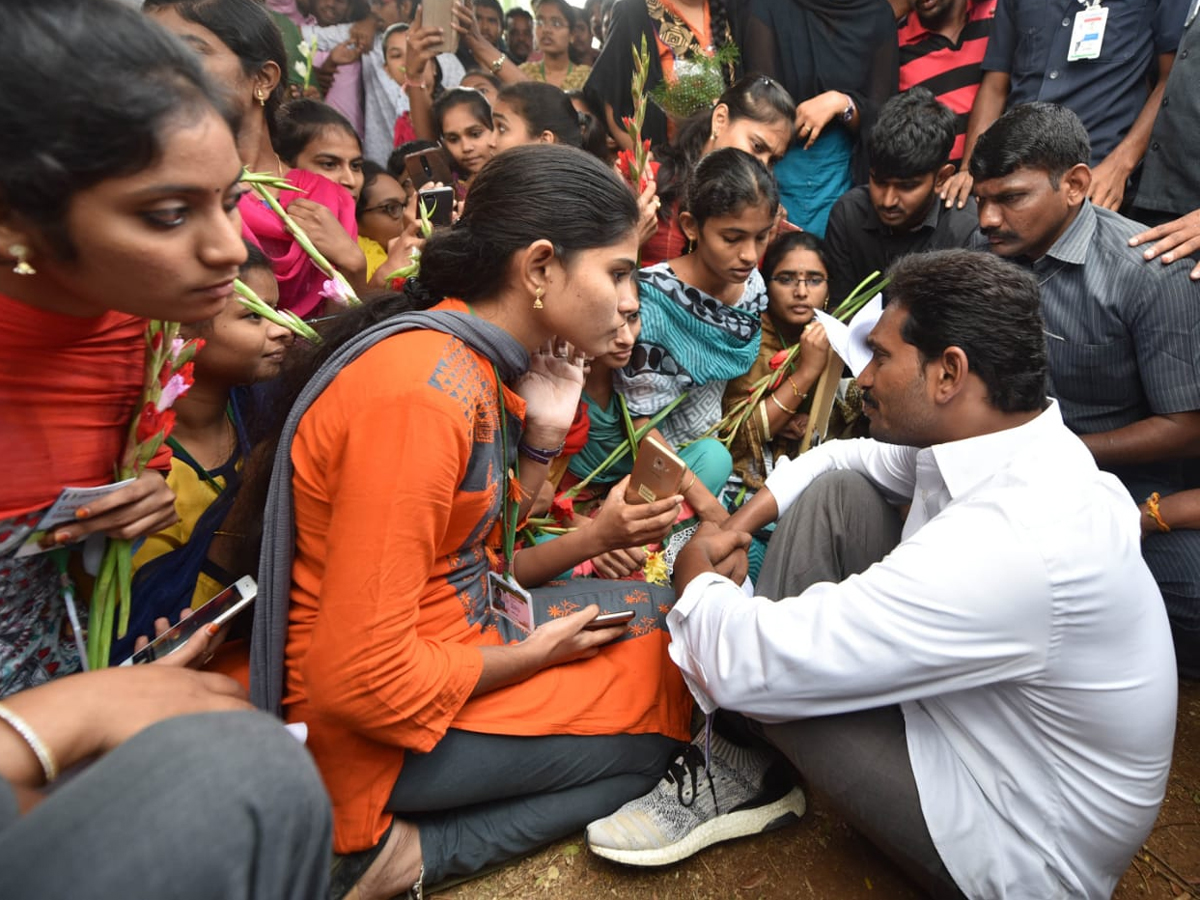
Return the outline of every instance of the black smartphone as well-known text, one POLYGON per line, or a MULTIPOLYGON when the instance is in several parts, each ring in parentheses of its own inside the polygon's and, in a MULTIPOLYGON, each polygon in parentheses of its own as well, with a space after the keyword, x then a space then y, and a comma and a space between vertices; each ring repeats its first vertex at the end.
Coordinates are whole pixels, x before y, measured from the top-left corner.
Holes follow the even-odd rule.
POLYGON ((433 147, 405 155, 405 170, 417 189, 431 182, 447 185, 451 184, 453 178, 450 160, 446 150, 441 147, 433 147))
POLYGON ((419 202, 423 204, 433 226, 437 227, 448 226, 452 224, 452 218, 454 198, 454 190, 450 187, 443 187, 423 190, 418 191, 419 202))
POLYGON ((635 617, 635 610, 622 610, 622 611, 610 613, 601 613, 592 620, 582 627, 585 630, 597 630, 629 623, 635 617))
POLYGON ((184 618, 144 647, 123 661, 121 665, 148 663, 166 656, 181 648, 196 631, 209 624, 223 625, 248 606, 255 599, 257 592, 256 582, 251 576, 245 576, 216 595, 188 617, 184 618))

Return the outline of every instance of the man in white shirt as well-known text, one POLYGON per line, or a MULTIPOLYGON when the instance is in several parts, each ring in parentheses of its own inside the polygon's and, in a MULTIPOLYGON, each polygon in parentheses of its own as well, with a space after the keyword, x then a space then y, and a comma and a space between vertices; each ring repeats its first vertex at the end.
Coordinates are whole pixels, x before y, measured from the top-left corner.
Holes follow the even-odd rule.
MULTIPOLYGON (((823 795, 935 896, 995 898, 1108 897, 1156 818, 1170 767, 1177 685, 1169 630, 1157 588, 1140 554, 1139 512, 1116 477, 1099 471, 1086 447, 1064 426, 1056 404, 1045 400, 1046 357, 1036 281, 1002 259, 968 250, 908 256, 893 268, 887 308, 868 340, 874 356, 859 378, 873 439, 828 443, 776 469, 761 492, 721 530, 701 530, 676 560, 674 578, 681 597, 669 616, 671 652, 704 710, 736 710, 823 795), (759 582, 760 597, 749 598, 725 574, 739 575, 744 534, 781 515, 759 582), (886 547, 888 508, 880 512, 878 496, 911 505, 895 548, 886 547)), ((708 767, 693 744, 655 791, 588 827, 592 851, 631 864, 661 864, 728 837, 764 830, 780 821, 780 799, 769 793, 772 754, 727 729, 709 743, 708 767)))

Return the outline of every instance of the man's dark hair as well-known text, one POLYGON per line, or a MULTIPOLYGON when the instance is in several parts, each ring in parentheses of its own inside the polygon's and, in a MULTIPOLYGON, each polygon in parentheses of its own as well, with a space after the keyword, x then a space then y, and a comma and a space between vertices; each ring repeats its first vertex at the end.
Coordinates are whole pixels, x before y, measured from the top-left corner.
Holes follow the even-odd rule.
POLYGON ((531 13, 523 8, 519 7, 513 7, 504 14, 504 20, 506 29, 510 21, 514 18, 522 17, 532 22, 533 18, 531 13))
POLYGON ((1047 172, 1056 191, 1063 175, 1076 165, 1089 163, 1091 150, 1087 132, 1077 115, 1063 106, 1042 102, 1017 105, 1002 116, 978 138, 970 160, 969 172, 977 182, 1008 176, 1020 168, 1040 169, 1047 172))
POLYGON ((939 357, 951 345, 963 349, 971 369, 987 386, 990 405, 1005 413, 1043 410, 1047 391, 1047 360, 1038 286, 1033 275, 994 254, 967 250, 946 250, 904 256, 889 269, 890 284, 885 292, 889 303, 903 308, 909 314, 900 331, 904 341, 916 347, 923 363, 939 357))
POLYGON ((893 97, 884 104, 868 137, 868 150, 871 173, 876 180, 901 179, 920 177, 937 171, 948 162, 956 137, 956 115, 926 88, 914 87, 904 93, 893 97))
POLYGON ((475 8, 485 7, 493 10, 500 19, 502 25, 505 20, 505 14, 503 8, 498 0, 475 0, 474 5, 475 8))

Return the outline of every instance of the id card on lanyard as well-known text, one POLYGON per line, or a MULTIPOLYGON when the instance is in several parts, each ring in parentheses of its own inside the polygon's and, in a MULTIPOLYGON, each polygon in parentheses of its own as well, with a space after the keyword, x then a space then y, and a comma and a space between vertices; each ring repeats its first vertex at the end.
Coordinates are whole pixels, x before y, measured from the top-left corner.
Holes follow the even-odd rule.
POLYGON ((1068 62, 1098 59, 1101 53, 1109 9, 1101 5, 1100 0, 1079 0, 1086 4, 1085 8, 1076 14, 1067 57, 1068 62))
MULTIPOLYGON (((504 559, 504 573, 492 572, 488 573, 488 606, 493 613, 507 620, 527 635, 536 628, 532 597, 517 581, 513 572, 513 564, 517 521, 519 516, 519 504, 509 497, 510 480, 519 480, 519 470, 510 470, 508 466, 507 415, 501 378, 497 367, 493 365, 495 377, 499 411, 502 460, 501 499, 501 528, 504 559)), ((514 460, 514 469, 520 463, 514 460)))

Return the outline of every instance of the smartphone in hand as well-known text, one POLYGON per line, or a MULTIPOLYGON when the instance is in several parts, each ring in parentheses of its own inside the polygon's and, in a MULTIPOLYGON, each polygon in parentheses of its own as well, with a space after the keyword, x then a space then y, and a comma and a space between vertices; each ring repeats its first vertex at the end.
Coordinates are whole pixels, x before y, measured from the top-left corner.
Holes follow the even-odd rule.
POLYGON ((638 453, 625 494, 626 502, 632 504, 650 503, 679 493, 687 465, 673 450, 655 438, 653 434, 647 434, 639 444, 638 453))
POLYGON ((419 199, 427 211, 431 224, 435 227, 443 227, 452 225, 454 197, 454 190, 450 187, 424 189, 418 192, 419 199))
POLYGON ((210 624, 223 625, 249 606, 257 595, 257 586, 253 577, 245 576, 219 593, 187 617, 180 621, 122 662, 121 665, 148 663, 166 656, 183 647, 195 632, 210 624))
POLYGON ((623 625, 629 623, 635 617, 635 611, 632 609, 609 613, 602 613, 598 615, 592 620, 583 626, 583 630, 599 630, 619 625, 623 625))

